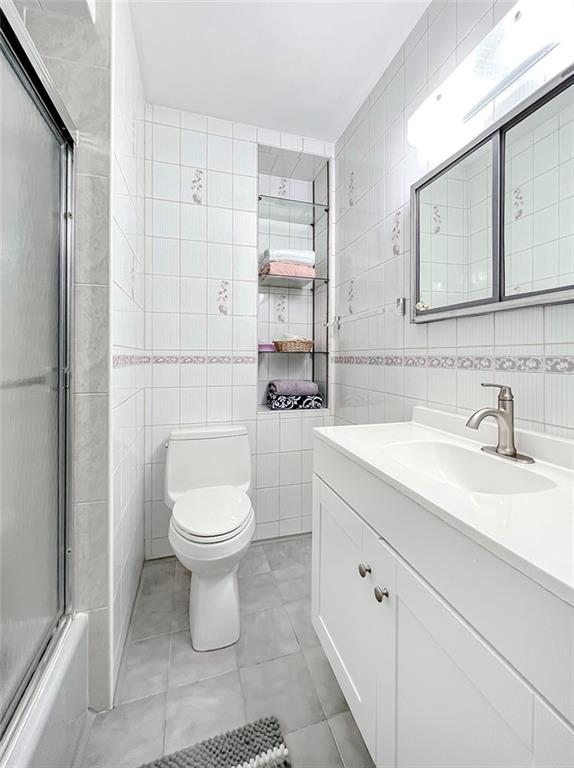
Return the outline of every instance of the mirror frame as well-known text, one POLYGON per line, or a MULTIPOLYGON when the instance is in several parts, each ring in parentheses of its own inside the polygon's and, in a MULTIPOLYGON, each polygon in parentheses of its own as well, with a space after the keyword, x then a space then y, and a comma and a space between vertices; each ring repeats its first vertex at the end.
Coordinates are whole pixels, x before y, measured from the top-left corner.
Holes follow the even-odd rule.
POLYGON ((523 307, 574 302, 574 284, 521 294, 509 295, 505 294, 505 248, 504 237, 505 195, 504 183, 505 155, 505 139, 508 131, 566 89, 574 85, 574 65, 551 80, 460 150, 417 181, 411 187, 410 203, 411 207, 411 272, 410 317, 411 323, 425 323, 462 316, 469 316, 523 307), (419 204, 421 191, 479 148, 492 141, 492 272, 492 293, 490 297, 424 310, 416 309, 420 296, 420 232, 419 228, 420 212, 419 204))

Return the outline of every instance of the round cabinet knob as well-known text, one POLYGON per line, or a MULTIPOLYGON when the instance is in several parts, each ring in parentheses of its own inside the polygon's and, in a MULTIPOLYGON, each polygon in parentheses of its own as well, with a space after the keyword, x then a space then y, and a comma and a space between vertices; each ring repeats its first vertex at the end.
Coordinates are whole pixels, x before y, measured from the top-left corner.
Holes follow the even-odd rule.
POLYGON ((382 602, 384 598, 388 598, 389 597, 389 593, 387 589, 377 586, 374 590, 374 594, 377 601, 380 603, 382 602))
POLYGON ((362 563, 360 563, 358 567, 359 573, 362 578, 363 578, 368 574, 366 573, 371 573, 371 567, 362 563))

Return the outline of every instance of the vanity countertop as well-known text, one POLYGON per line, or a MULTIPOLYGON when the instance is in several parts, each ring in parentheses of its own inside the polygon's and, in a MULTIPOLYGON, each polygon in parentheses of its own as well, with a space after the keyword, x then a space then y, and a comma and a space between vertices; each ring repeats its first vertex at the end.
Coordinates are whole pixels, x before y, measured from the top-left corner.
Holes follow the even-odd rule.
POLYGON ((481 444, 496 444, 496 424, 485 424, 478 432, 465 428, 465 417, 416 406, 413 410, 413 421, 372 425, 327 427, 314 429, 316 438, 329 444, 431 512, 470 537, 567 602, 574 606, 574 445, 569 441, 544 434, 516 430, 516 440, 519 451, 534 456, 535 464, 520 464, 480 451, 481 444))

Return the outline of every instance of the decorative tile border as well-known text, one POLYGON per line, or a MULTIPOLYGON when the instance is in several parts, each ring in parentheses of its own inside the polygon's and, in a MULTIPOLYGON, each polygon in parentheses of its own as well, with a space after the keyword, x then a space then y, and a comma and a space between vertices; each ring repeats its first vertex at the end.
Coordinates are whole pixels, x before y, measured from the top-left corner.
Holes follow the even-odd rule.
POLYGON ((117 354, 119 355, 113 355, 112 360, 112 369, 119 369, 139 365, 146 364, 151 362, 151 356, 140 354, 139 355, 133 354, 127 354, 123 355, 117 354))
MULTIPOLYGON (((331 355, 330 362, 337 365, 368 365, 392 367, 440 368, 442 369, 485 370, 535 373, 574 374, 574 356, 515 356, 507 356, 493 357, 489 356, 391 355, 337 355, 331 355)), ((117 354, 112 357, 112 368, 117 369, 148 364, 216 365, 221 364, 254 364, 258 361, 256 355, 169 355, 117 354)))
POLYGON ((376 356, 360 355, 334 355, 330 357, 332 363, 338 365, 376 365, 390 367, 422 367, 446 369, 507 371, 512 372, 574 374, 574 356, 535 356, 531 357, 523 356, 502 356, 498 357, 486 356, 471 356, 463 355, 459 356, 421 355, 380 355, 376 356))
POLYGON ((549 373, 565 373, 574 374, 574 356, 569 356, 555 357, 549 356, 544 359, 545 371, 549 373))
POLYGON ((528 372, 535 372, 542 371, 544 367, 544 358, 540 357, 503 357, 495 357, 495 369, 498 370, 528 372))
POLYGON ((138 365, 147 364, 161 365, 166 364, 198 365, 213 364, 255 364, 257 361, 256 355, 245 355, 114 355, 112 359, 112 368, 117 369, 138 365))

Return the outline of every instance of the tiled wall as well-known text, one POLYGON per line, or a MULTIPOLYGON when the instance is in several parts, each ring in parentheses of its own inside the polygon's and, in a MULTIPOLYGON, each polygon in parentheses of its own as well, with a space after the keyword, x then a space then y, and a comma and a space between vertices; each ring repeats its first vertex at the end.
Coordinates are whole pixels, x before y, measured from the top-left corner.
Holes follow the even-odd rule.
POLYGON ((40 3, 27 5, 25 17, 27 27, 79 131, 79 142, 75 155, 76 189, 75 220, 73 348, 72 370, 73 468, 72 486, 73 526, 73 602, 75 610, 87 612, 89 619, 89 699, 91 708, 104 709, 111 705, 113 688, 110 641, 111 610, 108 577, 109 556, 108 447, 109 373, 109 307, 110 207, 110 5, 100 3, 95 26, 87 18, 49 11, 40 3))
POLYGON ((335 336, 336 416, 340 424, 410 419, 413 405, 420 404, 466 413, 495 401, 494 391, 481 389, 481 382, 509 383, 515 391, 517 420, 522 426, 574 437, 574 305, 508 311, 418 325, 409 323, 409 307, 404 317, 395 310, 396 297, 408 296, 410 281, 409 186, 429 170, 405 140, 408 117, 513 5, 506 2, 433 2, 336 144, 336 313, 343 318, 341 329, 335 336))
POLYGON ((113 608, 112 655, 116 679, 144 555, 144 424, 146 366, 141 364, 146 358, 145 333, 144 238, 144 129, 145 105, 129 5, 125 3, 114 3, 112 9, 113 34, 112 101, 112 223, 111 282, 112 404, 112 489, 111 521, 113 542, 110 597, 113 608))
MULTIPOLYGON (((253 458, 253 498, 257 508, 257 536, 271 536, 303 529, 302 506, 296 502, 281 516, 279 489, 282 485, 296 486, 290 493, 301 498, 304 476, 302 438, 295 441, 281 472, 261 475, 274 491, 265 493, 259 505, 258 479, 257 346, 257 143, 307 151, 324 156, 332 155, 333 145, 148 104, 146 124, 146 235, 145 256, 146 348, 151 359, 151 378, 146 399, 146 557, 160 557, 171 553, 167 537, 170 512, 163 502, 165 454, 164 443, 172 429, 185 425, 238 421, 248 427, 253 458)), ((272 414, 275 435, 279 441, 283 420, 272 414)), ((303 417, 298 415, 293 421, 302 428, 303 417)), ((271 452, 279 457, 273 443, 271 452)))

